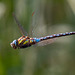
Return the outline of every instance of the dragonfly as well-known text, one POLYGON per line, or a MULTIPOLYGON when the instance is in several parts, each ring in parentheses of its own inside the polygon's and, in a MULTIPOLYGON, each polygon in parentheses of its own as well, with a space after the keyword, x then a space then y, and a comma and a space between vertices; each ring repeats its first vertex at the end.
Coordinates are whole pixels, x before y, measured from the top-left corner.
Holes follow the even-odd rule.
POLYGON ((15 20, 19 28, 22 35, 21 37, 16 40, 12 40, 14 41, 10 43, 11 47, 15 49, 19 48, 23 48, 21 49, 29 47, 33 45, 37 45, 38 43, 39 46, 43 46, 49 44, 53 42, 53 39, 60 37, 71 35, 74 35, 75 34, 75 30, 74 32, 68 32, 56 34, 51 35, 43 37, 37 38, 36 37, 34 38, 29 37, 27 33, 23 28, 21 24, 19 22, 16 16, 15 15, 14 13, 13 15, 15 20))

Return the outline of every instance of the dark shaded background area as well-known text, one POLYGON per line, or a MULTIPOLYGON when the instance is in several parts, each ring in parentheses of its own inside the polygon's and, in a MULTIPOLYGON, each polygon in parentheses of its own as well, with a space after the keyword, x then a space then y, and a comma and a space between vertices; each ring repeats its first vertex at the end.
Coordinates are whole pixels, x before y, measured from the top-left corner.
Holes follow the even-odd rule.
POLYGON ((31 37, 37 37, 44 36, 57 33, 62 33, 66 32, 75 31, 75 1, 73 0, 0 0, 0 75, 75 75, 75 39, 73 34, 73 36, 69 36, 55 39, 54 42, 54 43, 44 46, 40 47, 41 46, 34 46, 27 48, 23 49, 19 49, 13 50, 15 49, 11 48, 10 44, 14 39, 18 39, 21 35, 17 25, 12 15, 13 11, 15 13, 18 19, 23 26, 25 30, 29 33, 31 37), (34 16, 32 16, 33 11, 35 12, 34 16), (33 34, 31 34, 31 30, 33 30, 33 34))

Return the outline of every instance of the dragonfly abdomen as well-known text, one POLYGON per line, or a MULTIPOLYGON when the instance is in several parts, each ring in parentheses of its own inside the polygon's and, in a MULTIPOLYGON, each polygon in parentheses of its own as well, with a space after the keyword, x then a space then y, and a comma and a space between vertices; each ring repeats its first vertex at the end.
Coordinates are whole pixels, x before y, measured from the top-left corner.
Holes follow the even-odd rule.
POLYGON ((42 41, 47 39, 51 39, 64 36, 73 35, 75 34, 75 32, 68 32, 64 33, 55 34, 48 36, 39 38, 41 42, 42 41))

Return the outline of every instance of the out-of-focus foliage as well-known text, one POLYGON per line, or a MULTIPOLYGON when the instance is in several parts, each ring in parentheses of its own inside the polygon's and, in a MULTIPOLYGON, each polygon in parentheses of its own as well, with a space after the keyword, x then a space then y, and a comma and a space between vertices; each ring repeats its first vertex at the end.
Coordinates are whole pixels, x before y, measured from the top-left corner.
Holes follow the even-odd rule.
POLYGON ((34 46, 24 49, 17 49, 15 50, 10 47, 10 43, 15 39, 18 39, 21 35, 17 25, 14 20, 14 19, 12 15, 13 11, 15 13, 18 19, 23 26, 26 30, 27 32, 31 33, 31 29, 33 30, 33 34, 32 37, 37 37, 44 36, 57 33, 64 32, 75 31, 75 1, 73 0, 0 0, 0 75, 75 75, 75 38, 74 38, 75 36, 70 36, 59 38, 56 39, 54 43, 46 46, 40 47, 34 46), (33 16, 32 15, 33 10, 35 12, 33 16))

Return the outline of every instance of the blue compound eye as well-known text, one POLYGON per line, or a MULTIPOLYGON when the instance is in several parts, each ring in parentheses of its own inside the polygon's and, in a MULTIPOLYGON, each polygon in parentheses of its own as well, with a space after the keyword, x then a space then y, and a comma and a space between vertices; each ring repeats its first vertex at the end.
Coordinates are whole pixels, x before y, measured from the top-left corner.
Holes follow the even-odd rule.
POLYGON ((13 42, 16 46, 16 40, 15 40, 13 42))

